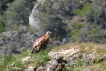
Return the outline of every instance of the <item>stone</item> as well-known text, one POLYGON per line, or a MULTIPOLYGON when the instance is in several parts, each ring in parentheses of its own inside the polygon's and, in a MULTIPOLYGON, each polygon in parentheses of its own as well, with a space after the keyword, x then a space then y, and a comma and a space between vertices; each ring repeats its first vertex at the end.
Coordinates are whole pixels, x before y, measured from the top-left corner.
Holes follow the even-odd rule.
POLYGON ((23 70, 24 71, 34 71, 34 67, 30 66, 28 68, 23 70))
POLYGON ((44 0, 37 0, 37 2, 33 8, 31 13, 29 17, 29 23, 33 29, 37 30, 41 28, 40 27, 38 24, 40 21, 38 17, 37 17, 39 14, 39 8, 38 10, 39 5, 44 3, 46 1, 44 0))
POLYGON ((58 52, 52 51, 48 53, 49 56, 54 59, 59 59, 57 58, 64 57, 66 59, 73 55, 74 54, 81 51, 80 50, 79 48, 71 48, 66 50, 62 49, 58 52))
POLYGON ((44 67, 40 67, 35 70, 37 71, 46 71, 46 68, 44 67))
POLYGON ((28 56, 26 57, 21 60, 22 62, 23 63, 29 60, 30 58, 31 60, 31 56, 28 56))

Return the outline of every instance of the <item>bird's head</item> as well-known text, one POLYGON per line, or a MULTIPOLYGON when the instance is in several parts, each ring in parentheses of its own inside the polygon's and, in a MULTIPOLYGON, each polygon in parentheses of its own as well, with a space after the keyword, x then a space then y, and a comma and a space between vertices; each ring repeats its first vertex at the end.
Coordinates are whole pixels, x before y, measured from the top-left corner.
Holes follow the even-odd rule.
POLYGON ((46 34, 49 35, 52 33, 49 31, 47 31, 46 34))

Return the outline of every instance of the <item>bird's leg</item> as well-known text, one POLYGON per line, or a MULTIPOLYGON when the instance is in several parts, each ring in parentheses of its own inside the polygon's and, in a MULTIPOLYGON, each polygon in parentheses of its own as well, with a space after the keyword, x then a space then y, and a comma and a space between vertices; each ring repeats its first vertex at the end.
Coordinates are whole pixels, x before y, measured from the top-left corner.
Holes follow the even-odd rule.
POLYGON ((31 55, 35 53, 37 50, 36 46, 32 51, 31 54, 31 55))
POLYGON ((39 51, 40 48, 38 46, 36 50, 39 51))

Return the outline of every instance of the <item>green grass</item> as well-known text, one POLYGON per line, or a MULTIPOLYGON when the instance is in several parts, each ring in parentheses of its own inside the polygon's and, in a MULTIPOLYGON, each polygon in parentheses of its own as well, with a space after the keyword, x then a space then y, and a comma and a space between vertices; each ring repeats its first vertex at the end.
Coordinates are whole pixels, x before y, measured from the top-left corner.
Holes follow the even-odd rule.
POLYGON ((106 62, 103 62, 95 64, 85 67, 85 70, 90 71, 106 71, 106 62))
MULTIPOLYGON (((21 59, 26 57, 30 54, 29 53, 26 49, 22 54, 18 55, 8 55, 2 58, 0 58, 0 71, 8 71, 6 70, 11 71, 18 71, 15 69, 14 68, 24 69, 31 65, 31 66, 44 65, 49 61, 52 59, 48 56, 48 52, 53 51, 60 51, 62 49, 77 48, 79 48, 83 50, 83 52, 85 52, 87 54, 91 53, 96 51, 99 55, 104 56, 102 55, 106 54, 106 44, 97 44, 89 42, 87 43, 68 43, 64 45, 64 44, 60 46, 54 47, 51 49, 44 50, 40 50, 40 51, 32 55, 32 58, 27 61, 24 63, 21 62, 21 59)), ((69 70, 74 71, 82 71, 82 70, 84 67, 84 65, 86 69, 90 69, 87 71, 99 71, 105 69, 106 71, 106 62, 99 62, 98 64, 98 60, 94 65, 86 65, 84 61, 85 60, 82 60, 78 59, 76 63, 70 67, 71 66, 67 66, 65 69, 65 71, 71 71, 69 70), (96 68, 96 66, 98 67, 100 68, 96 68)))
POLYGON ((8 55, 4 57, 0 66, 0 70, 3 71, 18 71, 13 69, 15 68, 20 68, 20 69, 24 68, 26 63, 23 64, 20 60, 21 59, 17 56, 19 55, 8 55))
POLYGON ((78 62, 74 62, 76 63, 71 66, 67 66, 64 70, 65 71, 82 71, 83 66, 85 66, 84 63, 85 65, 84 61, 78 60, 76 61, 78 62))
POLYGON ((48 60, 49 62, 51 58, 48 56, 48 52, 51 50, 41 50, 41 51, 33 55, 33 58, 36 58, 36 60, 35 64, 40 65, 44 65, 48 60))
MULTIPOLYGON (((73 12, 74 13, 78 15, 82 15, 80 16, 85 15, 86 15, 92 7, 92 4, 88 3, 84 3, 82 9, 74 9, 73 12)), ((76 1, 77 1, 78 0, 76 0, 76 1)))
POLYGON ((48 61, 51 59, 48 55, 48 52, 51 50, 41 50, 40 52, 33 54, 31 59, 30 60, 23 63, 22 64, 21 59, 25 58, 25 57, 29 56, 29 53, 26 49, 22 54, 18 55, 11 55, 11 54, 3 57, 3 59, 0 59, 0 71, 8 71, 6 70, 11 71, 16 71, 20 69, 21 70, 26 68, 30 65, 34 66, 39 65, 43 65, 48 61), (14 68, 15 68, 15 69, 14 70, 14 68))
MULTIPOLYGON (((89 42, 85 43, 70 43, 63 45, 62 45, 58 47, 55 47, 51 50, 54 51, 60 51, 62 49, 77 48, 78 48, 82 49, 84 53, 89 54, 95 52, 99 54, 100 56, 104 56, 102 55, 106 54, 106 44, 97 44, 92 42, 89 42)), ((94 59, 95 63, 89 63, 91 64, 86 63, 86 61, 82 59, 83 60, 77 59, 77 62, 73 62, 75 63, 71 66, 67 66, 64 70, 65 71, 82 71, 84 69, 87 71, 103 71, 104 70, 105 71, 106 69, 106 62, 102 62, 98 61, 99 56, 98 56, 94 59)))
POLYGON ((0 33, 5 31, 5 29, 1 23, 0 26, 0 33))

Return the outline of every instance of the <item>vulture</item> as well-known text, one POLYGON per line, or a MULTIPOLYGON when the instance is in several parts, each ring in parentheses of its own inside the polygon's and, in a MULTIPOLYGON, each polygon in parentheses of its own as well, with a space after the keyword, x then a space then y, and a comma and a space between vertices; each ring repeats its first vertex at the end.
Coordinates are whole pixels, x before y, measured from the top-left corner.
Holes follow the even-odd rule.
POLYGON ((31 55, 40 50, 41 49, 45 49, 46 48, 49 41, 49 35, 52 33, 49 31, 47 31, 46 34, 39 38, 34 42, 33 47, 31 54, 31 55))

